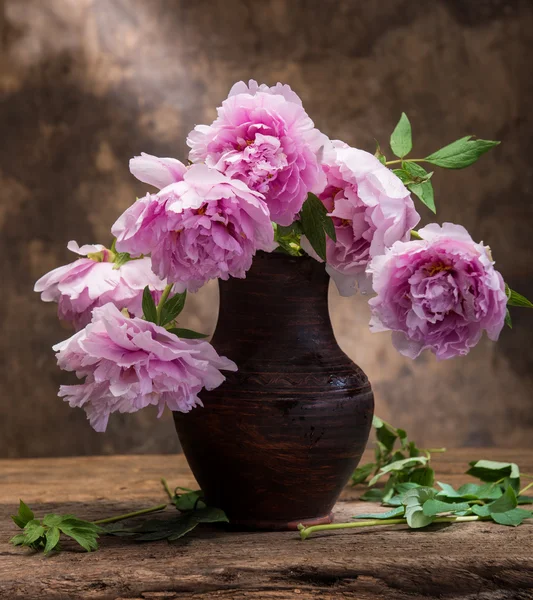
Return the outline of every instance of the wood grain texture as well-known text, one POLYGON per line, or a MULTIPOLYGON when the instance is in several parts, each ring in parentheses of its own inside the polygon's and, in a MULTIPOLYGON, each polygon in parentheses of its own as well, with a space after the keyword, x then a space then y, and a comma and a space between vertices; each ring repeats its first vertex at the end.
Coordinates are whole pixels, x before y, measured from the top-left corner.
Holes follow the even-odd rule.
MULTIPOLYGON (((194 481, 183 456, 160 456, 128 456, 0 461, 0 598, 12 600, 120 600, 236 599, 279 600, 291 599, 424 600, 525 600, 533 598, 533 561, 532 524, 510 529, 485 522, 437 526, 421 531, 387 527, 325 533, 301 542, 296 532, 255 532, 229 531, 222 527, 203 527, 173 546, 162 542, 141 545, 119 539, 102 539, 100 551, 88 555, 65 543, 65 552, 48 558, 10 546, 5 542, 17 530, 7 517, 14 512, 20 496, 41 515, 45 512, 72 512, 82 518, 96 519, 164 501, 159 479, 164 474, 172 485, 194 486, 194 481)), ((434 466, 439 478, 456 485, 471 479, 463 475, 469 460, 480 458, 518 462, 524 472, 533 472, 532 451, 477 449, 453 450, 435 457, 434 466)), ((363 488, 347 488, 333 511, 337 521, 348 520, 353 514, 376 510, 378 506, 356 501, 363 488)))
POLYGON ((263 529, 295 529, 299 523, 327 522, 332 508, 358 462, 367 443, 373 415, 374 399, 367 376, 339 348, 332 331, 327 302, 329 277, 321 264, 309 257, 296 258, 277 253, 268 254, 259 252, 245 279, 232 279, 220 283, 220 313, 213 344, 220 354, 232 357, 239 366, 238 372, 226 373, 226 381, 216 389, 200 394, 205 407, 185 414, 176 412, 174 417, 182 448, 209 503, 225 510, 231 522, 263 529))

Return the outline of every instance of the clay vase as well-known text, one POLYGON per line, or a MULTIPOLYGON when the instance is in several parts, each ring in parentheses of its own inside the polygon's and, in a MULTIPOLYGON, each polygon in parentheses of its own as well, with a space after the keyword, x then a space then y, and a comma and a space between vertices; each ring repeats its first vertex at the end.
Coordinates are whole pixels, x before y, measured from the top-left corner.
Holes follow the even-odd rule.
POLYGON ((245 279, 232 279, 220 282, 220 309, 218 323, 212 342, 218 353, 234 360, 240 369, 235 373, 226 373, 227 380, 215 390, 200 394, 204 405, 186 414, 174 413, 175 424, 184 453, 209 505, 223 509, 232 524, 261 529, 294 529, 299 524, 330 523, 332 508, 359 461, 368 439, 374 407, 373 395, 367 376, 340 349, 335 339, 330 321, 327 300, 329 278, 323 265, 308 257, 300 258, 277 253, 258 253, 245 279))

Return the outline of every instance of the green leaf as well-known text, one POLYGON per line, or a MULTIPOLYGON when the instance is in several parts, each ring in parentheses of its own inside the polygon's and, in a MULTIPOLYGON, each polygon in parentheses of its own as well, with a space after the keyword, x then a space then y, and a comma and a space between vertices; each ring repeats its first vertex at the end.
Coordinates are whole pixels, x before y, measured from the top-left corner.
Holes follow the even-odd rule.
POLYGON ((499 144, 501 142, 495 141, 477 139, 473 136, 466 136, 450 144, 431 154, 425 158, 426 161, 437 166, 450 169, 459 169, 464 168, 472 164, 478 160, 480 156, 499 144))
POLYGON ((514 463, 508 463, 496 461, 482 460, 478 461, 469 462, 470 468, 466 473, 487 482, 495 482, 505 478, 509 478, 509 482, 516 492, 518 491, 520 483, 520 474, 518 466, 514 463))
POLYGON ((506 311, 505 319, 505 323, 511 330, 512 328, 512 321, 510 313, 508 309, 506 311))
POLYGON ((9 540, 9 543, 13 544, 14 546, 18 546, 26 544, 25 543, 25 535, 22 533, 16 535, 9 540))
POLYGON ((291 255, 292 256, 301 256, 303 252, 300 243, 300 237, 303 231, 300 221, 294 221, 290 226, 281 226, 273 222, 274 234, 274 239, 279 245, 276 251, 291 255))
POLYGON ((194 491, 179 487, 175 490, 182 490, 186 492, 182 494, 176 494, 173 499, 176 508, 181 511, 190 511, 207 507, 203 499, 203 492, 199 490, 194 491))
POLYGON ((412 179, 410 175, 405 170, 400 168, 401 169, 392 169, 393 174, 395 175, 405 184, 412 182, 412 179))
POLYGON ((493 483, 486 483, 478 488, 476 495, 476 498, 482 500, 493 500, 497 499, 502 496, 503 492, 500 486, 493 483))
POLYGON ((155 303, 149 288, 150 287, 146 286, 143 291, 142 305, 143 313, 145 320, 155 323, 157 323, 157 311, 155 303))
POLYGON ((65 515, 61 522, 57 525, 61 532, 75 541, 88 552, 98 549, 97 539, 101 530, 96 524, 81 520, 69 515, 65 515))
POLYGON ((469 510, 470 506, 467 502, 453 503, 449 503, 436 499, 428 499, 423 505, 423 511, 424 515, 429 516, 435 516, 438 514, 443 513, 465 511, 469 510))
POLYGON ((201 339, 209 337, 207 334, 200 333, 189 329, 183 328, 171 328, 167 330, 180 338, 185 339, 201 339))
POLYGON ((421 528, 425 527, 433 522, 433 518, 425 515, 421 506, 417 505, 418 506, 411 506, 406 508, 405 516, 409 527, 414 528, 421 528))
POLYGON ((55 549, 58 545, 60 537, 60 532, 59 528, 54 526, 49 528, 46 532, 45 536, 46 538, 46 543, 44 549, 44 553, 47 554, 55 549))
POLYGON ((386 158, 381 149, 379 144, 376 139, 376 150, 374 155, 384 166, 386 163, 386 158))
POLYGON ((376 466, 375 463, 367 463, 355 469, 352 475, 352 484, 359 484, 364 482, 372 472, 376 466))
POLYGON ((439 498, 441 495, 445 495, 448 497, 456 498, 460 497, 460 494, 449 484, 438 481, 437 484, 441 489, 442 491, 437 494, 439 498))
POLYGON ((393 152, 397 157, 402 158, 408 154, 412 148, 412 134, 410 122, 405 113, 403 113, 390 138, 390 145, 393 152))
POLYGON ((109 535, 126 536, 131 535, 138 542, 155 541, 166 539, 170 542, 176 541, 194 529, 198 524, 203 523, 228 522, 227 516, 221 509, 208 507, 197 510, 191 510, 183 513, 171 520, 155 519, 145 521, 140 526, 129 529, 112 529, 108 530, 109 535))
POLYGON ((22 530, 26 525, 27 523, 34 519, 34 514, 30 508, 21 500, 19 500, 19 507, 17 515, 12 515, 12 519, 22 530))
POLYGON ((508 298, 507 305, 510 306, 533 308, 533 304, 526 298, 524 296, 513 290, 510 290, 510 294, 508 298))
POLYGON ((436 213, 436 208, 434 200, 434 192, 432 184, 430 181, 428 181, 421 183, 417 183, 407 184, 407 188, 426 206, 434 213, 436 213))
POLYGON ((376 502, 380 502, 382 499, 382 491, 378 489, 374 488, 371 488, 366 491, 359 499, 361 501, 376 502))
POLYGON ((384 448, 389 452, 391 452, 393 448, 395 443, 399 436, 397 431, 392 429, 389 425, 380 420, 378 426, 376 426, 376 434, 377 440, 383 444, 384 448))
POLYGON ((411 467, 420 464, 425 465, 429 459, 426 457, 411 457, 400 460, 398 460, 382 467, 378 473, 370 480, 369 485, 371 486, 375 484, 383 475, 396 471, 401 471, 407 467, 411 467))
POLYGON ((428 467, 414 469, 409 476, 409 481, 416 483, 421 486, 425 486, 429 487, 433 486, 434 482, 434 471, 431 467, 427 466, 428 467))
POLYGON ((332 219, 327 214, 327 210, 318 197, 309 192, 307 199, 304 203, 301 210, 300 218, 303 231, 313 249, 322 260, 326 261, 326 234, 334 241, 336 241, 336 233, 332 219))
POLYGON ((471 509, 475 514, 483 518, 488 517, 490 516, 490 512, 489 505, 473 505, 471 509))
POLYGON ((517 496, 517 501, 518 505, 529 504, 533 504, 533 496, 521 495, 517 496))
POLYGON ((501 525, 512 526, 517 526, 521 524, 524 520, 532 517, 531 511, 526 510, 519 508, 515 508, 509 510, 505 512, 491 513, 490 515, 493 521, 501 525))
POLYGON ((517 507, 517 498, 513 488, 509 486, 505 491, 502 496, 488 505, 490 514, 499 513, 503 513, 508 511, 517 507))
POLYGON ((419 505, 422 506, 427 500, 435 498, 437 492, 434 488, 426 487, 418 487, 407 491, 404 495, 403 499, 403 503, 406 507, 409 506, 419 505))
POLYGON ((430 180, 433 175, 433 172, 428 172, 421 166, 417 163, 407 160, 402 163, 402 167, 409 176, 411 180, 415 183, 422 183, 430 180))
POLYGON ((400 516, 404 516, 403 515, 405 511, 405 506, 401 506, 385 512, 377 513, 366 513, 355 515, 351 518, 356 519, 387 519, 400 516))
POLYGON ((131 260, 131 257, 129 253, 125 252, 119 252, 121 253, 116 253, 113 266, 113 269, 116 270, 120 269, 121 266, 125 264, 131 260))
POLYGON ((215 507, 206 507, 206 508, 194 511, 194 518, 200 523, 208 523, 225 522, 229 522, 227 517, 223 510, 215 507))
POLYGON ((437 492, 435 489, 428 487, 418 487, 418 488, 407 491, 404 495, 402 502, 406 509, 405 514, 409 527, 414 528, 422 528, 432 523, 434 517, 430 517, 424 514, 423 509, 424 502, 434 498, 437 492))
POLYGON ((173 296, 166 301, 162 308, 161 313, 161 320, 160 325, 164 326, 165 325, 175 320, 182 311, 185 305, 187 293, 185 290, 183 293, 178 293, 173 296))
POLYGON ((473 483, 467 483, 461 486, 460 486, 458 490, 458 494, 463 498, 472 499, 477 499, 478 497, 479 490, 481 486, 477 484, 473 483))
POLYGON ((45 528, 41 525, 39 521, 34 519, 28 522, 24 528, 25 536, 25 545, 29 545, 37 541, 41 537, 45 534, 45 528))
POLYGON ((409 481, 407 482, 397 483, 396 489, 399 494, 404 494, 408 491, 422 486, 416 482, 409 481))
POLYGON ((71 518, 73 516, 69 515, 47 514, 43 519, 43 524, 49 527, 55 527, 57 526, 65 519, 71 518))

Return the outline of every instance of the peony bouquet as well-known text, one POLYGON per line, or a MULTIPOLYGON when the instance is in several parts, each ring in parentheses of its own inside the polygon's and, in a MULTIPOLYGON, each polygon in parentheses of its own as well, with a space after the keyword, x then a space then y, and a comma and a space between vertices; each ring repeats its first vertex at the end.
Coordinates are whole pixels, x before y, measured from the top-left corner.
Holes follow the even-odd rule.
POLYGON ((404 113, 389 140, 395 159, 387 160, 378 145, 375 155, 333 140, 315 128, 298 95, 287 85, 265 86, 252 81, 235 83, 212 125, 197 125, 188 136, 189 166, 173 158, 160 158, 144 153, 130 161, 131 174, 154 189, 131 205, 110 228, 114 238, 110 248, 69 242, 68 248, 80 258, 43 276, 34 286, 44 301, 57 301, 59 318, 71 323, 77 333, 54 347, 60 368, 74 372, 83 383, 61 386, 59 394, 72 406, 82 407, 96 431, 105 431, 111 412, 133 412, 150 405, 185 412, 203 404, 197 395, 203 388, 214 389, 225 380, 221 371, 238 369, 229 358, 219 356, 203 334, 178 327, 177 320, 189 292, 195 292, 210 279, 244 278, 257 251, 286 253, 295 257, 308 255, 323 263, 342 295, 370 293, 371 331, 392 331, 393 345, 404 355, 414 358, 427 348, 440 360, 467 354, 485 332, 496 341, 505 323, 512 326, 507 306, 533 306, 526 298, 508 288, 495 266, 489 247, 474 241, 464 227, 450 223, 428 225, 415 231, 420 219, 413 196, 435 212, 431 175, 420 163, 450 169, 466 168, 498 143, 466 136, 422 159, 408 158, 412 148, 411 125, 404 113))

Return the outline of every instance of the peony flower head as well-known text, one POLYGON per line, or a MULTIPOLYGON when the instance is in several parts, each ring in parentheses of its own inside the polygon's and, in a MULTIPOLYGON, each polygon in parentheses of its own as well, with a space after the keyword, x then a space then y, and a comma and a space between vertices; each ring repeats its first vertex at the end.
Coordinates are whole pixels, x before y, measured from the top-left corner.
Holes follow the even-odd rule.
POLYGON ((82 257, 70 264, 57 268, 40 278, 35 284, 34 291, 41 293, 41 300, 48 302, 58 302, 58 318, 72 323, 77 331, 90 322, 94 308, 111 302, 121 309, 127 309, 133 316, 142 316, 142 296, 144 287, 148 285, 157 301, 166 284, 152 272, 150 257, 126 262, 119 267, 113 263, 115 254, 101 245, 84 245, 80 248, 76 241, 70 241, 67 248, 82 257))
POLYGON ((136 256, 151 253, 152 267, 156 274, 181 285, 194 292, 207 281, 214 278, 245 277, 245 273, 250 267, 256 250, 272 251, 275 247, 269 212, 262 195, 249 189, 243 182, 231 179, 206 165, 197 164, 187 168, 182 180, 165 187, 158 194, 145 196, 131 206, 115 223, 112 230, 117 239, 116 248, 136 256))
POLYGON ((496 271, 488 248, 474 242, 468 232, 462 226, 446 223, 442 226, 431 224, 417 231, 422 239, 408 242, 396 242, 384 255, 375 257, 369 265, 369 272, 373 278, 373 286, 377 296, 369 301, 372 310, 371 331, 392 330, 392 343, 403 354, 415 359, 423 349, 429 348, 440 360, 467 354, 479 341, 484 330, 490 339, 496 341, 504 324, 507 300, 504 282, 500 273, 496 271))
POLYGON ((365 272, 369 262, 373 257, 384 253, 385 249, 398 240, 408 241, 411 230, 420 220, 408 190, 396 176, 374 156, 365 151, 350 147, 336 140, 333 150, 325 155, 323 165, 327 180, 326 187, 319 196, 333 218, 337 241, 327 238, 326 244, 327 270, 335 281, 341 295, 348 296, 355 293, 357 285, 362 292, 371 291, 370 281, 365 272))
POLYGON ((233 86, 228 97, 218 110, 218 118, 209 126, 199 125, 189 134, 187 142, 191 150, 189 157, 192 162, 201 162, 245 183, 252 189, 264 195, 273 221, 281 225, 291 225, 310 191, 318 191, 323 187, 324 179, 319 162, 320 149, 329 144, 328 138, 317 130, 302 106, 302 102, 295 92, 287 85, 278 84, 270 88, 251 80, 248 85, 241 81, 233 86))
POLYGON ((203 406, 198 394, 204 387, 209 390, 219 386, 225 379, 219 369, 236 371, 236 364, 224 357, 220 357, 208 342, 197 340, 182 340, 162 327, 142 319, 125 317, 112 303, 94 309, 92 322, 69 339, 54 346, 59 367, 67 371, 75 371, 79 379, 84 378, 84 382, 77 385, 62 385, 59 393, 72 407, 83 407, 95 431, 105 431, 110 414, 114 412, 131 413, 150 405, 157 406, 161 415, 165 407, 174 411, 187 412, 196 406, 203 406))

